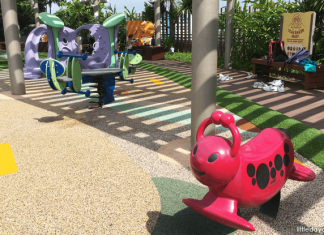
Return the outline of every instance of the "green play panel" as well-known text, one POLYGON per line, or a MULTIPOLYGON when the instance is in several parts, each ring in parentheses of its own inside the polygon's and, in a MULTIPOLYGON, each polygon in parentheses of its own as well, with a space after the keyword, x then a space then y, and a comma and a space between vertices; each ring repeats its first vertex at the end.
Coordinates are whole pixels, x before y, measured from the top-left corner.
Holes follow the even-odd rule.
POLYGON ((70 87, 71 90, 77 92, 79 92, 81 90, 82 86, 82 79, 81 66, 78 59, 77 58, 73 58, 72 61, 72 71, 71 71, 73 82, 73 87, 70 87))
POLYGON ((128 55, 130 56, 129 59, 130 60, 129 64, 133 65, 138 64, 142 61, 142 56, 140 54, 136 54, 135 56, 131 54, 128 55))
POLYGON ((127 79, 128 75, 129 63, 129 56, 127 53, 124 58, 123 69, 124 69, 122 78, 125 79, 127 79))
POLYGON ((63 28, 64 26, 64 24, 62 20, 56 16, 45 12, 43 12, 39 14, 39 19, 45 24, 54 28, 63 28))
POLYGON ((66 86, 66 82, 59 82, 56 78, 62 76, 65 72, 65 68, 63 64, 53 59, 48 59, 41 62, 40 67, 44 69, 41 70, 46 74, 47 80, 50 86, 52 87, 50 83, 52 82, 54 87, 58 90, 60 91, 64 90, 66 86), (46 71, 46 65, 49 65, 51 74, 51 81, 48 79, 46 71))
POLYGON ((114 27, 118 25, 124 20, 125 16, 125 14, 123 13, 117 13, 119 14, 115 14, 105 20, 103 24, 103 27, 107 28, 112 27, 114 27))

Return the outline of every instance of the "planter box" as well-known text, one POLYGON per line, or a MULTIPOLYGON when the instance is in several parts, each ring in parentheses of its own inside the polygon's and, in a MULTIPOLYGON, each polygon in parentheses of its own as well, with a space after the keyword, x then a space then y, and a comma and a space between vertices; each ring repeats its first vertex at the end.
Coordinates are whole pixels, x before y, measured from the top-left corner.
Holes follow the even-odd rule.
POLYGON ((165 59, 165 56, 164 47, 147 46, 144 46, 140 47, 133 47, 134 50, 143 57, 143 60, 160 60, 165 59))

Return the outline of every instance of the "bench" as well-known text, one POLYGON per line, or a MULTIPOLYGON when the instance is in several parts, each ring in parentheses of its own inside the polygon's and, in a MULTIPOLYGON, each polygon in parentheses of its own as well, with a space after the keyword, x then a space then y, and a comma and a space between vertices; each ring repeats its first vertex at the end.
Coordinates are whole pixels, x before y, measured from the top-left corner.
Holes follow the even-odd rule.
POLYGON ((306 90, 314 88, 320 88, 324 87, 324 65, 317 65, 316 69, 316 73, 309 72, 305 72, 305 75, 301 74, 295 74, 290 72, 280 71, 279 68, 283 69, 284 68, 288 69, 292 69, 300 71, 304 71, 304 66, 300 65, 290 64, 286 64, 284 67, 284 62, 270 62, 269 65, 267 60, 259 59, 252 58, 253 70, 253 74, 257 74, 259 78, 263 77, 267 79, 271 79, 269 76, 270 73, 273 73, 286 76, 287 77, 292 77, 296 79, 299 79, 304 80, 304 89, 306 90), (271 68, 276 66, 276 69, 271 68))

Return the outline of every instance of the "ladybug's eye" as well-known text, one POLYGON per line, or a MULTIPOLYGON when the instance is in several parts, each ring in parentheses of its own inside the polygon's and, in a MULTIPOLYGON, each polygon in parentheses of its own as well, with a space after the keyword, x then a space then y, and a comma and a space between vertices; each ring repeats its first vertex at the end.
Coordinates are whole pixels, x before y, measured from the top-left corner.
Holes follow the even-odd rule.
POLYGON ((198 147, 198 145, 196 145, 193 151, 193 155, 195 155, 197 151, 198 147))
POLYGON ((210 155, 208 159, 208 162, 214 162, 218 157, 218 153, 213 153, 215 154, 210 155))

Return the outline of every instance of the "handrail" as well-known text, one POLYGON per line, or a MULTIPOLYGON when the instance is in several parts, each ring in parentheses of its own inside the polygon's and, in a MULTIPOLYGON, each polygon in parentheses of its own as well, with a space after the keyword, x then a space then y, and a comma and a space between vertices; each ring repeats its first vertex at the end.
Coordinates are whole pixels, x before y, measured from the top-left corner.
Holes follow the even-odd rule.
POLYGON ((87 55, 85 52, 83 55, 75 55, 63 54, 62 50, 61 52, 60 50, 57 54, 58 59, 59 58, 64 57, 71 57, 78 58, 82 58, 82 60, 86 60, 88 56, 87 55))

